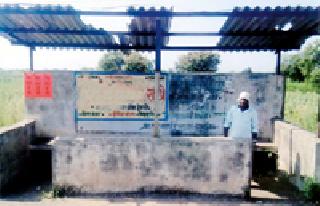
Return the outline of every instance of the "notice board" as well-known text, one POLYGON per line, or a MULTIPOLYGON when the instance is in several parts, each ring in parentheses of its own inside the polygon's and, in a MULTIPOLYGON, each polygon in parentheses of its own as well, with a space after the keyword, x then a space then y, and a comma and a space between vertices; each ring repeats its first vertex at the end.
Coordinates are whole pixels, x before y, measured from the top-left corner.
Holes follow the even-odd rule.
POLYGON ((24 75, 24 84, 25 98, 52 98, 52 75, 49 73, 38 73, 26 72, 24 75))
MULTIPOLYGON (((95 72, 87 74, 80 72, 75 75, 77 93, 76 108, 76 119, 79 121, 96 121, 129 120, 152 120, 155 116, 155 92, 154 88, 155 82, 154 75, 132 75, 128 74, 124 75, 106 74, 95 72)), ((166 75, 162 75, 160 79, 160 114, 159 119, 167 119, 167 84, 166 75)))

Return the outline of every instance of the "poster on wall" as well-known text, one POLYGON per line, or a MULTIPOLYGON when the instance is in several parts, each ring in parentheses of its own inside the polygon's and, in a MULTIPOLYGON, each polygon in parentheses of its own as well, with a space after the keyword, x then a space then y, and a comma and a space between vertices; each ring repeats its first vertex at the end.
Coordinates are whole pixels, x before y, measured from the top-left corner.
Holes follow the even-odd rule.
MULTIPOLYGON (((92 72, 88 73, 82 72, 77 72, 75 76, 77 92, 77 98, 76 119, 79 121, 101 121, 124 120, 134 121, 135 120, 153 120, 155 112, 154 113, 155 103, 154 75, 132 75, 128 74, 124 75, 104 74, 100 72, 92 72)), ((167 119, 167 86, 166 75, 162 75, 160 81, 160 114, 159 119, 162 120, 167 119)))
POLYGON ((52 98, 52 75, 49 73, 38 73, 26 72, 24 75, 24 90, 25 98, 30 98, 28 99, 37 98, 52 98))

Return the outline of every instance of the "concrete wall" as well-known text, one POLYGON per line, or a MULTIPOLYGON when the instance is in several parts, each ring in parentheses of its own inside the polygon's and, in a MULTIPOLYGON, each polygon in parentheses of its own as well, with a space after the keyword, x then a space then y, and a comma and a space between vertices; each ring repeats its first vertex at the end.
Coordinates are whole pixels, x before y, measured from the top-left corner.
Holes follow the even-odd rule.
POLYGON ((248 189, 249 176, 251 169, 251 143, 245 140, 239 141, 232 140, 225 138, 210 138, 206 137, 190 138, 159 138, 161 139, 137 137, 132 138, 122 137, 92 137, 64 138, 57 138, 54 143, 53 156, 53 185, 63 187, 67 186, 84 193, 99 193, 136 191, 144 188, 145 190, 164 189, 174 189, 201 193, 243 195, 245 190, 248 189))
MULTIPOLYGON (((236 100, 240 91, 245 90, 251 93, 251 98, 250 105, 256 108, 259 116, 260 129, 259 130, 259 137, 269 141, 272 137, 272 125, 271 120, 277 117, 281 117, 283 101, 283 77, 271 74, 168 74, 169 88, 168 94, 169 100, 168 121, 161 121, 161 134, 165 136, 177 135, 186 136, 218 136, 223 134, 223 127, 224 115, 231 105, 236 104, 236 100)), ((76 133, 116 133, 120 132, 125 133, 136 133, 145 134, 149 136, 152 132, 152 122, 148 121, 76 121, 75 117, 77 93, 77 89, 75 83, 75 73, 71 71, 44 71, 52 73, 53 77, 53 99, 26 99, 26 110, 29 117, 35 118, 37 122, 36 126, 38 135, 61 136, 76 136, 76 133), (125 123, 126 127, 122 127, 125 123)))
POLYGON ((13 182, 17 183, 15 178, 21 174, 26 172, 25 168, 28 156, 29 155, 28 150, 28 146, 34 133, 35 126, 35 122, 32 120, 25 120, 13 125, 8 127, 4 127, 0 128, 0 194, 8 185, 8 183, 13 183, 13 182))
MULTIPOLYGON (((61 135, 75 135, 75 119, 74 115, 75 107, 75 98, 76 96, 74 82, 73 72, 67 71, 45 71, 45 73, 51 73, 52 75, 53 89, 52 87, 53 94, 53 98, 43 98, 25 99, 26 112, 28 117, 31 118, 36 119, 36 132, 37 136, 53 136, 53 137, 61 135)), ((36 72, 40 73, 43 71, 38 71, 36 72)))
POLYGON ((276 121, 275 124, 274 133, 275 143, 278 148, 278 153, 279 169, 282 170, 291 175, 295 175, 297 178, 297 182, 300 182, 300 177, 313 177, 320 181, 320 139, 316 137, 316 134, 307 131, 282 121, 276 121))
POLYGON ((277 117, 281 117, 281 112, 283 100, 283 77, 271 74, 220 74, 210 75, 188 74, 172 74, 170 81, 170 97, 169 101, 170 109, 170 119, 175 122, 174 128, 180 133, 184 135, 219 135, 223 134, 223 124, 225 115, 229 108, 235 104, 241 91, 247 91, 251 93, 250 102, 250 106, 255 108, 258 112, 259 130, 258 138, 271 139, 272 135, 272 128, 271 119, 277 117))

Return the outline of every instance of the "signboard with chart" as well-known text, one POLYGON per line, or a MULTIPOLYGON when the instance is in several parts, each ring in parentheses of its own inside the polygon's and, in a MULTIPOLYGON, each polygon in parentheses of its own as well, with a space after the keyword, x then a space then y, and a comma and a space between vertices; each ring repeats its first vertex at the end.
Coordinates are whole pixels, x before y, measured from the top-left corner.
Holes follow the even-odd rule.
MULTIPOLYGON (((154 117, 155 95, 154 84, 154 75, 112 75, 97 73, 76 73, 77 101, 77 106, 76 117, 78 121, 90 121, 135 120, 152 120, 154 117)), ((160 119, 163 119, 167 117, 167 100, 166 95, 167 91, 166 76, 162 75, 160 82, 160 119)))

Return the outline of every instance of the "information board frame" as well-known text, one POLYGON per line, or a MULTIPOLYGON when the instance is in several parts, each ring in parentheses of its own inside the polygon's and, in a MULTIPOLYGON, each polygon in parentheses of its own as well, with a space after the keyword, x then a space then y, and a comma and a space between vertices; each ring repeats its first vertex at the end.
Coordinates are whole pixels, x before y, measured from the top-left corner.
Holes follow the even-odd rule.
MULTIPOLYGON (((95 75, 100 76, 102 75, 107 76, 105 75, 114 76, 151 76, 152 78, 156 75, 155 74, 150 72, 148 73, 128 72, 120 71, 122 72, 116 71, 74 71, 73 77, 74 79, 74 86, 76 91, 75 106, 75 120, 76 122, 83 121, 91 121, 89 122, 96 121, 139 121, 143 122, 148 121, 154 121, 155 117, 143 118, 132 118, 120 117, 114 118, 116 117, 110 118, 88 118, 80 117, 79 115, 78 106, 79 90, 78 92, 77 77, 80 75, 95 75)), ((168 121, 169 117, 169 86, 168 73, 161 72, 161 77, 164 77, 165 84, 166 88, 164 91, 164 114, 162 118, 159 118, 159 121, 168 121)))

